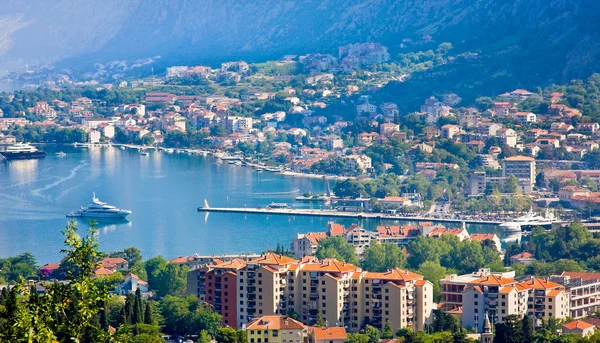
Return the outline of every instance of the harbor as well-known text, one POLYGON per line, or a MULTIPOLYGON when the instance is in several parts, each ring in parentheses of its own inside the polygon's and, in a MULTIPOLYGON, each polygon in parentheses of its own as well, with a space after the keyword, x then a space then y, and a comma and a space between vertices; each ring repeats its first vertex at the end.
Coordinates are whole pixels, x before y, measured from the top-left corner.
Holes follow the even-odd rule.
POLYGON ((242 208, 210 207, 206 201, 204 206, 196 208, 198 212, 203 212, 208 213, 212 212, 231 213, 253 214, 272 215, 303 216, 322 217, 348 218, 365 219, 382 219, 389 220, 420 221, 424 221, 440 223, 454 223, 494 225, 500 225, 502 221, 497 221, 473 219, 461 219, 443 218, 420 216, 400 216, 391 214, 359 212, 347 212, 325 209, 287 208, 281 207, 266 207, 262 208, 258 207, 254 208, 248 207, 242 208))

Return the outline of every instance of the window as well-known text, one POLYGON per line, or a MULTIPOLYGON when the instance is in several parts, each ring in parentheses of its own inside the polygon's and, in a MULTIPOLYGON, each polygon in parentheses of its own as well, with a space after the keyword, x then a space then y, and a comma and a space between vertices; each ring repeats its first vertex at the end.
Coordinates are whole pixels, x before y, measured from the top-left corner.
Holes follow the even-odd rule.
POLYGON ((385 291, 385 293, 389 293, 389 289, 386 288, 385 291))
POLYGON ((389 300, 389 296, 385 296, 385 300, 388 301, 389 300))
POLYGON ((262 273, 258 273, 258 277, 262 277, 262 273))

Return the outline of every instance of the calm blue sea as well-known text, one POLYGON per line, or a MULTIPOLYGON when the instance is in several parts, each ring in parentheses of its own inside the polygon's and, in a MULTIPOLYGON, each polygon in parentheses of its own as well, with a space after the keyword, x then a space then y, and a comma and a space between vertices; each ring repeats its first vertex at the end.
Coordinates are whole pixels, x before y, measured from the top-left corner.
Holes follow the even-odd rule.
MULTIPOLYGON (((99 199, 115 206, 133 211, 126 221, 100 223, 99 242, 103 251, 113 251, 132 246, 137 246, 145 257, 160 255, 169 258, 197 253, 208 254, 260 252, 266 249, 274 249, 278 242, 287 247, 296 233, 324 230, 328 218, 319 218, 212 213, 207 215, 196 211, 206 198, 211 206, 224 207, 265 206, 272 202, 294 203, 294 198, 306 192, 321 192, 325 188, 322 180, 286 177, 266 172, 259 173, 249 168, 217 162, 215 158, 151 151, 149 156, 141 156, 138 151, 113 148, 76 148, 69 146, 45 146, 48 157, 38 160, 0 162, 0 258, 26 252, 34 253, 40 264, 60 260, 63 241, 61 233, 67 222, 66 214, 89 203, 94 191, 99 199), (67 156, 59 157, 54 154, 59 151, 67 152, 67 156)), ((369 228, 378 225, 376 221, 372 220, 360 223, 369 228)), ((336 219, 347 226, 353 223, 353 219, 336 219)), ((79 227, 87 230, 87 222, 79 221, 79 227)))

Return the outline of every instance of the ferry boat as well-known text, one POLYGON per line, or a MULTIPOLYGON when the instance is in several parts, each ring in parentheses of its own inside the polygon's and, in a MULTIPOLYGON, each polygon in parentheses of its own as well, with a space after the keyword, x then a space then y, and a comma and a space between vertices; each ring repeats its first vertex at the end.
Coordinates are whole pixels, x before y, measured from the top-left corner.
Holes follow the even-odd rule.
POLYGON ((131 211, 117 208, 113 206, 99 200, 93 192, 92 202, 86 207, 82 207, 78 210, 72 212, 67 215, 67 217, 78 217, 101 218, 124 218, 130 214, 131 214, 131 211))
POLYGON ((500 227, 503 232, 511 233, 524 231, 525 230, 530 230, 534 227, 538 226, 545 227, 551 227, 555 221, 552 215, 547 212, 545 216, 538 215, 531 211, 529 213, 521 217, 519 217, 509 222, 500 223, 500 227))
POLYGON ((44 152, 39 150, 33 146, 29 144, 23 143, 17 143, 9 147, 4 151, 0 153, 6 160, 25 159, 29 159, 42 158, 48 155, 44 152))

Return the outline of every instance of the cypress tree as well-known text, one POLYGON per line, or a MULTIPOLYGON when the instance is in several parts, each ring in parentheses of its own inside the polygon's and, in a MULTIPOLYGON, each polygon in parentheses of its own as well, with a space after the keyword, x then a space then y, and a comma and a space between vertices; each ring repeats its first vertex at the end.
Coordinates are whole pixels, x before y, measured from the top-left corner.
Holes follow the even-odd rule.
POLYGON ((123 325, 128 325, 129 323, 126 312, 126 309, 125 311, 126 306, 124 306, 121 308, 120 315, 120 324, 123 325))
POLYGON ((133 321, 134 314, 135 296, 133 293, 129 293, 126 297, 125 306, 125 312, 127 319, 127 323, 130 324, 135 324, 133 321))
POLYGON ((150 302, 146 302, 144 318, 144 323, 147 324, 152 325, 153 323, 152 310, 150 302))
POLYGON ((100 306, 102 307, 99 314, 99 320, 101 329, 106 330, 108 330, 108 319, 106 302, 102 301, 100 306))
POLYGON ((136 291, 134 300, 133 313, 132 324, 140 324, 144 322, 143 316, 144 314, 141 292, 139 288, 136 291))

